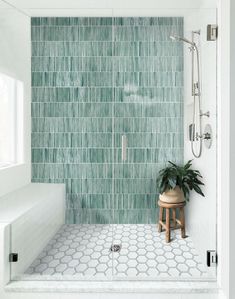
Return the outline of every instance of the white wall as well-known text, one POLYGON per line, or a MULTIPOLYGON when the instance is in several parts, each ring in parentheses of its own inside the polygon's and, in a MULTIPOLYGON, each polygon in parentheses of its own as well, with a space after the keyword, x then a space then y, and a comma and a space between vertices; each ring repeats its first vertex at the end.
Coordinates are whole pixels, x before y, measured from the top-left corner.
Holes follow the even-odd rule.
POLYGON ((235 211, 234 190, 235 178, 235 116, 235 83, 235 37, 234 33, 235 23, 235 5, 234 1, 230 1, 230 8, 230 207, 229 209, 230 213, 229 218, 230 222, 229 223, 230 245, 229 250, 230 250, 229 255, 229 263, 230 267, 229 271, 230 279, 229 278, 230 286, 230 298, 233 298, 235 295, 235 286, 234 282, 235 272, 235 258, 234 254, 235 250, 235 235, 234 231, 235 223, 235 219, 234 215, 235 211))
MULTIPOLYGON (((185 92, 184 98, 185 108, 184 113, 185 143, 185 161, 193 158, 193 167, 201 172, 205 186, 203 189, 205 198, 195 193, 191 193, 190 201, 187 205, 186 212, 186 226, 189 234, 192 238, 195 246, 199 251, 202 258, 202 262, 206 264, 206 250, 216 250, 216 216, 217 194, 217 176, 216 172, 217 148, 217 123, 216 118, 217 110, 216 87, 216 42, 208 41, 206 36, 207 24, 216 24, 216 9, 202 9, 191 13, 191 15, 185 18, 185 36, 191 39, 191 31, 201 29, 199 45, 199 49, 201 61, 201 88, 202 92, 201 101, 201 108, 203 112, 210 111, 210 118, 202 117, 202 133, 204 132, 204 128, 207 123, 211 125, 213 138, 212 147, 208 150, 204 145, 204 141, 202 147, 202 154, 200 158, 194 158, 191 151, 191 143, 188 137, 188 126, 193 122, 193 100, 191 88, 191 55, 188 49, 188 45, 185 45, 185 84, 184 88, 185 92)), ((210 269, 213 275, 215 268, 210 269)), ((197 41, 197 34, 194 39, 197 41)))
POLYGON ((1 72, 20 80, 24 82, 24 122, 23 126, 24 138, 24 149, 23 153, 24 159, 24 163, 16 166, 3 169, 0 169, 0 196, 12 191, 30 182, 31 176, 31 167, 30 163, 31 159, 30 140, 31 127, 30 110, 30 103, 31 97, 30 92, 31 88, 30 59, 31 52, 30 47, 30 18, 11 8, 1 1, 0 2, 0 72, 1 72))
POLYGON ((29 15, 34 16, 111 16, 112 13, 117 14, 120 12, 127 14, 129 10, 129 17, 133 14, 141 15, 141 13, 150 15, 152 15, 146 12, 147 10, 166 9, 182 9, 209 8, 215 8, 217 0, 163 0, 123 0, 89 0, 91 1, 83 0, 79 1, 75 0, 6 0, 10 3, 23 11, 29 15), (139 14, 136 14, 135 10, 139 10, 139 14))

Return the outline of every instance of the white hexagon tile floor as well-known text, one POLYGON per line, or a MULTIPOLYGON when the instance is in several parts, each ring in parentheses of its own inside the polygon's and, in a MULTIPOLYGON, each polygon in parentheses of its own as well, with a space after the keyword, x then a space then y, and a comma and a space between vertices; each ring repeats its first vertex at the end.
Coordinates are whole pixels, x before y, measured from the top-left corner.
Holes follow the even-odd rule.
POLYGON ((140 224, 136 225, 123 224, 125 225, 63 225, 60 229, 25 273, 26 276, 30 275, 45 275, 55 277, 59 275, 74 276, 78 275, 83 277, 108 278, 112 277, 125 278, 177 278, 206 278, 208 275, 205 267, 201 261, 190 237, 181 239, 179 230, 172 232, 172 240, 169 244, 165 243, 165 233, 158 233, 155 225, 144 225, 140 224), (110 248, 112 244, 121 244, 121 248, 120 252, 111 252, 110 248))

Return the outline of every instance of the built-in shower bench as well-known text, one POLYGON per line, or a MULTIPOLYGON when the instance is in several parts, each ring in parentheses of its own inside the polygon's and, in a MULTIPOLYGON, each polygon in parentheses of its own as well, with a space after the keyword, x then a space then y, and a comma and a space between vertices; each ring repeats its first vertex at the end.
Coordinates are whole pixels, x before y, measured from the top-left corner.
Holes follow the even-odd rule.
POLYGON ((65 206, 65 184, 47 184, 31 183, 22 188, 8 194, 0 198, 0 277, 3 277, 5 284, 19 276, 23 273, 41 251, 64 222, 65 206), (15 258, 16 262, 10 262, 9 258, 11 253, 16 253, 15 258))

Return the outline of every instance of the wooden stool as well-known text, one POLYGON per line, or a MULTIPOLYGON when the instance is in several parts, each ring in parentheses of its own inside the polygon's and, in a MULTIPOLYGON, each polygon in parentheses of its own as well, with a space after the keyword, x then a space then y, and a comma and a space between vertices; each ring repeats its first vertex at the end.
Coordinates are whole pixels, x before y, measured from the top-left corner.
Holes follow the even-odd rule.
POLYGON ((181 229, 181 237, 185 239, 185 224, 184 207, 186 203, 184 202, 173 204, 164 202, 160 200, 158 200, 158 205, 160 209, 159 212, 159 216, 158 231, 162 233, 162 226, 166 231, 166 242, 169 243, 171 239, 170 237, 171 231, 170 233, 171 228, 170 223, 170 209, 172 209, 173 227, 174 229, 179 228, 181 229), (180 220, 176 218, 176 209, 179 208, 180 210, 180 220), (166 214, 166 220, 164 224, 163 220, 163 214, 165 208, 166 214))

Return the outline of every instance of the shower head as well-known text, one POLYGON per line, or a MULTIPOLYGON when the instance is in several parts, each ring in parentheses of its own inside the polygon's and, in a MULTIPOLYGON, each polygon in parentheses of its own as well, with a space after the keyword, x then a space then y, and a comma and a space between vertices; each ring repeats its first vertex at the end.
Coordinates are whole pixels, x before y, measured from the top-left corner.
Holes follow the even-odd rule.
POLYGON ((170 38, 173 40, 178 41, 182 41, 187 43, 193 46, 194 48, 195 44, 195 43, 191 41, 190 41, 187 39, 186 38, 175 35, 170 35, 170 38))

